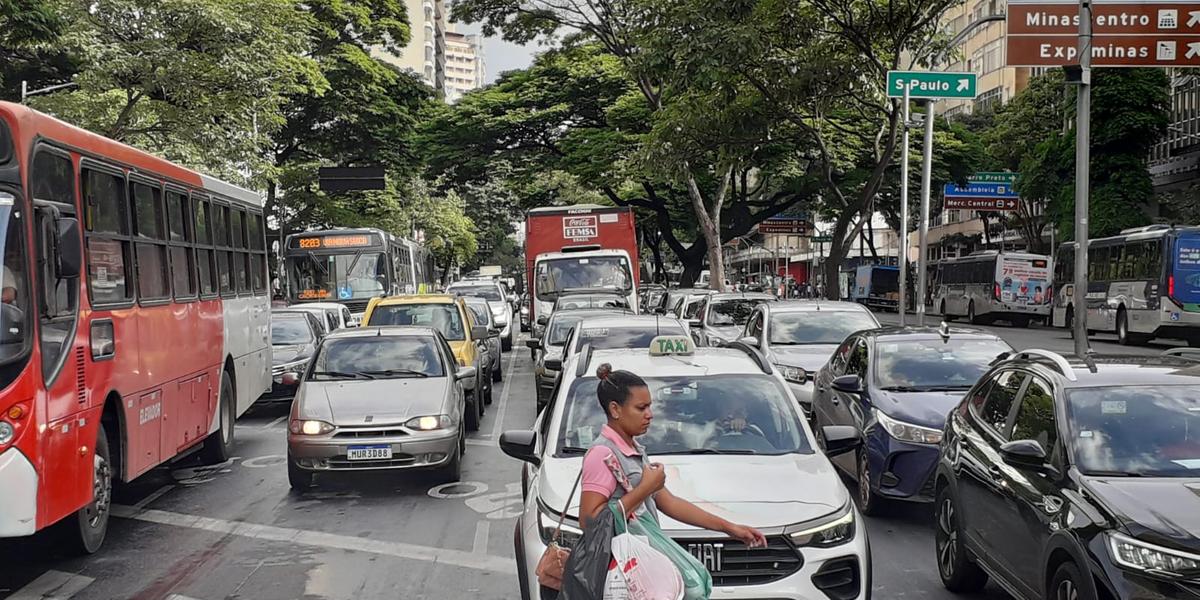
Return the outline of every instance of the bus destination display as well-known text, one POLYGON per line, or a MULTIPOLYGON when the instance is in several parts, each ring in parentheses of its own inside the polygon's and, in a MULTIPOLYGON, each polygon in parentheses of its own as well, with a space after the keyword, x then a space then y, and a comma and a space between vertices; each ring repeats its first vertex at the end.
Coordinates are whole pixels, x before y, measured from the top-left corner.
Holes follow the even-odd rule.
POLYGON ((313 249, 352 248, 372 246, 377 243, 373 236, 364 234, 357 234, 355 235, 334 235, 300 238, 296 242, 299 249, 313 249))

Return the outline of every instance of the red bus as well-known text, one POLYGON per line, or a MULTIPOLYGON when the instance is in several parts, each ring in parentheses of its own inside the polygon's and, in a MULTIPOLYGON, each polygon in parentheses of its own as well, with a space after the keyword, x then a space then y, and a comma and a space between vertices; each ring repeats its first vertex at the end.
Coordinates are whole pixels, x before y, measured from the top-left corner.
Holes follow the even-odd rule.
POLYGON ((0 103, 0 459, 0 538, 26 536, 58 523, 83 552, 96 552, 106 535, 113 480, 128 481, 171 459, 196 451, 215 463, 229 459, 235 420, 270 386, 269 301, 262 197, 15 104, 0 103))

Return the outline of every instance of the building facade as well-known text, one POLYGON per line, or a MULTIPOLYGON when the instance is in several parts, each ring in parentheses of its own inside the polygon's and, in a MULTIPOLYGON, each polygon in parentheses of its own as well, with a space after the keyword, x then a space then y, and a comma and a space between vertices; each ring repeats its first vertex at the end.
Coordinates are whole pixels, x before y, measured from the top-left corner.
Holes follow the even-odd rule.
POLYGON ((483 87, 486 73, 481 36, 464 34, 451 31, 446 33, 445 78, 445 93, 446 101, 451 103, 455 102, 468 92, 483 87))
POLYGON ((447 12, 445 0, 403 0, 406 5, 412 32, 410 43, 397 54, 380 47, 373 49, 373 55, 382 60, 403 69, 419 74, 425 82, 439 92, 444 92, 446 88, 446 58, 447 12))

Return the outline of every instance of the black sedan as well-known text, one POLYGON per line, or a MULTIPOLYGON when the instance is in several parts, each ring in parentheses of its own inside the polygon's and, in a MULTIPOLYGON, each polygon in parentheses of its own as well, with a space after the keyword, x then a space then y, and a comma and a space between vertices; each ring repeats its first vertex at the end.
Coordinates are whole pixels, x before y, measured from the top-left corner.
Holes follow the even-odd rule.
POLYGON ((299 374, 305 371, 323 335, 319 320, 310 313, 297 311, 293 312, 279 311, 271 315, 272 375, 273 381, 271 391, 263 397, 273 399, 289 399, 294 395, 299 383, 299 374))
POLYGON ((1034 349, 1003 360, 987 373, 953 412, 946 427, 936 481, 936 555, 942 582, 953 592, 980 590, 989 576, 1019 597, 1032 599, 1113 600, 1200 599, 1200 362, 1172 357, 1093 357, 1081 361, 1034 349))

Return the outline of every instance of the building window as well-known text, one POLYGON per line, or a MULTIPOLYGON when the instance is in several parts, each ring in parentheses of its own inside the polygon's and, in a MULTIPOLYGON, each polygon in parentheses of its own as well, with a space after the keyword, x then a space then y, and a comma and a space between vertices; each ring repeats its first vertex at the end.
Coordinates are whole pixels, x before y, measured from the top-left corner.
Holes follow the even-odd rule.
POLYGON ((1003 91, 1001 87, 996 87, 981 94, 974 100, 974 112, 983 112, 993 110, 1001 104, 1002 100, 1002 93, 1003 91))

